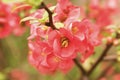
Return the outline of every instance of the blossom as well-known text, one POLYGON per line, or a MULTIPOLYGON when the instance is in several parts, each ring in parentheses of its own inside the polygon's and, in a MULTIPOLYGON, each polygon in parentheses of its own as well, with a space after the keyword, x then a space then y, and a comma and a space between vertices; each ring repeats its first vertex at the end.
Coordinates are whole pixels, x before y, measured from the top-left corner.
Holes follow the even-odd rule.
POLYGON ((58 2, 55 9, 55 14, 56 14, 54 18, 55 18, 55 22, 60 22, 58 21, 63 22, 65 22, 65 26, 67 26, 73 21, 78 20, 78 19, 80 16, 80 11, 81 11, 83 10, 79 7, 74 5, 68 0, 58 0, 58 2))
POLYGON ((72 68, 73 64, 73 63, 72 59, 65 60, 61 58, 60 57, 55 55, 53 52, 53 48, 49 46, 46 42, 43 42, 39 40, 40 41, 36 41, 39 39, 37 38, 33 41, 30 40, 29 43, 30 52, 29 53, 29 62, 41 72, 44 73, 51 73, 55 72, 55 71, 60 69, 61 70, 66 73, 67 72, 72 68))
POLYGON ((71 27, 70 28, 71 33, 76 37, 76 44, 77 42, 76 47, 76 53, 78 53, 82 56, 80 56, 82 60, 83 61, 91 55, 92 55, 94 51, 94 47, 100 43, 99 39, 98 38, 99 33, 99 29, 92 23, 87 19, 83 19, 81 22, 77 21, 78 22, 73 22, 71 27))
POLYGON ((91 0, 88 10, 88 14, 87 12, 88 16, 88 18, 93 19, 94 22, 98 25, 99 25, 100 29, 102 29, 107 26, 111 24, 112 24, 113 20, 112 22, 111 16, 117 13, 114 12, 117 12, 118 8, 117 4, 117 0, 108 0, 104 1, 104 4, 101 4, 103 3, 99 0, 91 0))
POLYGON ((14 35, 19 36, 21 36, 26 30, 26 26, 29 26, 29 24, 30 23, 26 22, 20 24, 20 20, 25 17, 29 15, 30 12, 29 12, 32 7, 31 6, 24 3, 13 3, 11 6, 11 10, 13 10, 13 13, 12 11, 13 17, 12 15, 13 19, 13 20, 15 24, 12 31, 14 35))
POLYGON ((33 65, 34 63, 34 66, 38 66, 40 62, 42 65, 48 66, 47 65, 47 64, 45 60, 46 60, 48 54, 51 54, 51 50, 52 51, 50 47, 46 44, 41 42, 41 44, 39 41, 39 44, 36 42, 29 41, 30 54, 28 55, 30 55, 29 59, 30 57, 30 61, 33 65), (34 62, 32 60, 33 58, 34 62), (36 51, 36 49, 37 49, 37 50, 36 51))
POLYGON ((105 6, 104 4, 103 6, 99 5, 101 4, 100 0, 91 0, 88 10, 88 18, 93 19, 93 22, 94 20, 96 24, 99 25, 100 29, 102 29, 107 26, 113 23, 112 22, 111 16, 114 15, 117 10, 117 5, 116 7, 117 3, 117 0, 110 0, 104 1, 105 6))
POLYGON ((20 69, 14 69, 10 71, 9 76, 10 80, 29 80, 29 78, 27 77, 29 77, 27 73, 24 71, 20 69))
POLYGON ((90 9, 89 17, 94 20, 97 25, 99 25, 100 28, 104 27, 111 24, 112 22, 110 17, 111 13, 107 10, 109 9, 103 9, 99 7, 93 8, 92 6, 90 9), (107 18, 106 19, 106 20, 103 19, 107 18), (101 13, 102 11, 102 15, 101 13))
POLYGON ((10 19, 12 15, 10 13, 10 6, 6 4, 5 4, 0 1, 0 38, 3 38, 8 36, 11 32, 11 27, 12 25, 11 24, 13 23, 9 22, 9 18, 10 19), (3 10, 3 8, 4 8, 4 9, 3 10))
POLYGON ((61 28, 60 27, 59 31, 54 31, 49 34, 48 37, 49 44, 52 45, 54 54, 55 54, 60 57, 66 59, 64 58, 70 59, 68 58, 73 58, 75 54, 74 52, 76 48, 75 49, 75 44, 76 40, 75 42, 74 38, 71 33, 66 30, 67 29, 61 28))
POLYGON ((12 13, 12 17, 9 19, 12 19, 8 21, 11 23, 12 27, 12 33, 17 36, 21 36, 25 31, 26 29, 25 28, 25 24, 23 27, 20 23, 21 18, 16 14, 12 13))
POLYGON ((28 45, 30 50, 29 55, 29 62, 37 69, 41 72, 44 73, 53 73, 57 70, 60 70, 66 73, 67 72, 72 68, 73 64, 73 59, 76 59, 74 58, 79 57, 81 61, 85 61, 89 56, 93 54, 94 50, 94 47, 98 45, 100 43, 98 37, 99 33, 99 29, 97 26, 87 19, 79 19, 80 17, 80 7, 75 6, 68 0, 58 0, 58 2, 53 11, 53 24, 56 28, 54 29, 53 30, 51 25, 49 25, 49 16, 44 9, 40 9, 29 16, 33 18, 30 21, 30 35, 28 38, 28 45))
POLYGON ((18 12, 16 13, 17 12, 12 12, 12 6, 8 4, 6 4, 0 1, 0 38, 2 38, 6 37, 12 33, 17 36, 18 36, 22 35, 25 31, 25 27, 23 27, 23 24, 21 27, 20 23, 20 19, 21 19, 18 14, 18 12))

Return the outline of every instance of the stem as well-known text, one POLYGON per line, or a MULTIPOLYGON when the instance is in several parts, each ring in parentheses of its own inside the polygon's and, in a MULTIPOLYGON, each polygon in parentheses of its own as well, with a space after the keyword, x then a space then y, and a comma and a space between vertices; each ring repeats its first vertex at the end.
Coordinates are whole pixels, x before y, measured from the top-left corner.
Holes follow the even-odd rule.
POLYGON ((105 56, 104 59, 104 61, 117 61, 117 55, 108 55, 110 56, 105 56))
POLYGON ((55 30, 56 29, 58 29, 54 26, 53 21, 52 14, 53 14, 50 10, 45 4, 43 1, 40 6, 41 7, 45 9, 48 13, 49 17, 49 23, 51 28, 55 30))
POLYGON ((112 46, 113 44, 111 42, 109 45, 108 43, 105 49, 102 54, 93 66, 88 72, 88 75, 90 75, 97 66, 104 58, 107 53, 112 46))
POLYGON ((81 80, 89 80, 87 75, 83 75, 80 79, 81 80))
POLYGON ((87 73, 80 63, 76 60, 78 59, 73 59, 73 60, 76 65, 81 71, 83 75, 87 75, 87 73))

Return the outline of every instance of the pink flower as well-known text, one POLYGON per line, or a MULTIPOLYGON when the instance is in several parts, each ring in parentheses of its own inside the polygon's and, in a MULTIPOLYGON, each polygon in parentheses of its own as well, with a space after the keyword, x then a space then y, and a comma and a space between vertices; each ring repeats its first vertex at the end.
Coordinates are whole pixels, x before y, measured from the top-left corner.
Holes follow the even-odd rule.
POLYGON ((107 0, 103 2, 103 3, 102 5, 101 0, 91 0, 91 3, 90 3, 87 15, 88 18, 93 19, 94 22, 99 26, 101 30, 105 27, 113 23, 112 22, 111 16, 115 15, 117 13, 114 13, 118 11, 118 6, 117 2, 119 1, 115 0, 107 0), (102 11, 102 15, 101 13, 102 11))
POLYGON ((12 15, 10 13, 10 6, 6 4, 5 4, 0 1, 0 38, 3 38, 8 36, 11 32, 11 26, 9 22, 9 18, 10 19, 12 15), (3 10, 3 8, 4 8, 4 9, 3 10))
POLYGON ((89 57, 89 56, 93 54, 94 48, 94 46, 98 45, 100 43, 98 39, 99 31, 99 29, 92 23, 88 20, 87 19, 83 19, 81 22, 77 21, 72 23, 72 27, 71 25, 70 28, 69 28, 71 32, 76 38, 76 53, 78 53, 82 55, 80 56, 82 60, 83 61, 89 57))
POLYGON ((45 66, 49 65, 46 63, 46 61, 47 55, 51 54, 52 50, 46 43, 41 42, 37 43, 39 42, 35 42, 29 41, 29 49, 30 47, 29 59, 30 63, 35 66, 39 66, 39 62, 40 63, 45 66), (37 50, 36 51, 36 49, 37 49, 37 50))
POLYGON ((28 39, 31 39, 38 35, 45 36, 43 35, 47 35, 45 34, 48 28, 46 27, 48 26, 44 26, 46 25, 41 23, 40 24, 39 19, 42 19, 43 15, 45 11, 46 10, 41 9, 39 10, 38 10, 30 15, 30 17, 33 17, 34 19, 35 20, 31 20, 30 23, 30 31, 31 37, 30 35, 28 39))
POLYGON ((5 22, 9 21, 3 18, 0 18, 0 38, 2 38, 6 37, 10 34, 11 30, 11 28, 10 28, 8 23, 5 22))
POLYGON ((56 15, 55 18, 56 23, 57 22, 61 21, 59 22, 65 22, 66 27, 67 26, 73 21, 78 20, 78 19, 80 16, 80 11, 81 9, 79 7, 75 6, 68 0, 58 0, 58 4, 56 6, 55 11, 56 15))
POLYGON ((27 25, 28 26, 29 26, 28 22, 25 22, 20 24, 20 20, 25 17, 29 15, 31 7, 31 6, 24 3, 13 3, 11 6, 11 10, 13 8, 14 11, 12 13, 13 16, 11 17, 13 18, 12 21, 13 23, 14 21, 13 29, 14 30, 12 30, 14 35, 19 36, 20 36, 24 33, 25 33, 27 25), (15 8, 15 9, 14 10, 14 8, 15 8), (21 16, 21 14, 22 14, 22 15, 21 16))
POLYGON ((29 78, 28 74, 24 71, 20 69, 13 69, 9 74, 9 76, 10 80, 29 80, 29 78))
MULTIPOLYGON (((53 15, 55 14, 55 16, 53 16, 53 24, 55 25, 57 29, 52 29, 51 26, 45 24, 49 22, 48 16, 43 16, 45 14, 45 10, 41 9, 32 14, 31 17, 35 19, 29 21, 31 22, 30 26, 30 35, 28 38, 29 41, 28 44, 30 50, 29 55, 29 62, 42 73, 53 73, 57 70, 60 70, 66 73, 67 72, 72 68, 73 64, 73 59, 79 56, 81 61, 85 61, 89 56, 93 54, 94 50, 94 47, 98 45, 99 43, 98 37, 99 33, 99 28, 87 19, 79 20, 80 16, 80 8, 73 5, 72 4, 69 0, 58 0, 58 3, 53 11, 53 15), (54 23, 58 23, 57 25, 54 23), (45 17, 45 19, 43 18, 45 17), (59 27, 61 28, 58 28, 59 27)), ((96 14, 97 16, 99 15, 97 14, 96 14)))
POLYGON ((10 19, 12 20, 9 20, 10 25, 11 23, 12 29, 12 33, 17 36, 21 36, 25 31, 26 29, 25 24, 23 27, 20 23, 20 19, 22 19, 16 14, 12 13, 12 17, 10 19))
POLYGON ((30 50, 29 55, 29 61, 31 64, 32 65, 36 68, 41 72, 44 73, 52 73, 59 69, 66 73, 67 72, 72 68, 73 64, 72 59, 70 60, 71 59, 67 60, 64 60, 61 58, 57 56, 55 56, 55 54, 53 52, 52 48, 47 44, 43 42, 37 41, 37 39, 34 41, 29 41, 29 46, 30 50))
POLYGON ((59 57, 67 59, 75 57, 73 56, 76 55, 74 52, 76 48, 75 47, 75 43, 74 38, 71 33, 63 28, 62 28, 60 29, 58 30, 60 31, 53 31, 50 33, 49 33, 48 37, 48 41, 51 46, 53 47, 53 51, 55 55, 59 56, 59 57))
POLYGON ((13 34, 18 36, 22 35, 25 31, 25 27, 23 27, 23 24, 21 27, 20 23, 20 19, 21 19, 18 14, 19 13, 13 12, 12 11, 12 6, 4 3, 3 4, 0 0, 0 38, 8 37, 7 36, 12 32, 13 32, 13 34))
POLYGON ((77 21, 72 23, 72 27, 71 25, 69 28, 72 34, 78 38, 79 38, 80 41, 82 41, 86 39, 93 45, 95 45, 99 44, 98 39, 99 32, 99 28, 94 24, 87 19, 83 19, 81 22, 77 21))
POLYGON ((66 60, 62 59, 57 56, 56 56, 53 54, 52 54, 48 56, 48 64, 52 66, 54 66, 52 65, 56 66, 56 69, 59 70, 60 70, 65 73, 69 71, 73 66, 73 60, 71 59, 66 60))

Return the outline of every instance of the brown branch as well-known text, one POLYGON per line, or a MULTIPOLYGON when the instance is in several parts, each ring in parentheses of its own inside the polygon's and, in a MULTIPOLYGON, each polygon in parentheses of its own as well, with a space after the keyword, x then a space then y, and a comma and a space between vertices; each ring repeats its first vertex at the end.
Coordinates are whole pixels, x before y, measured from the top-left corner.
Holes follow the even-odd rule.
POLYGON ((105 56, 103 60, 106 61, 117 61, 117 55, 108 55, 110 56, 105 56))
MULTIPOLYGON (((107 44, 105 49, 101 55, 93 66, 88 72, 87 75, 90 75, 94 70, 97 66, 104 58, 111 47, 112 47, 113 43, 108 43, 110 44, 107 44)), ((117 38, 119 38, 120 34, 119 33, 115 33, 117 34, 116 37, 117 38)))
POLYGON ((81 80, 89 80, 88 76, 87 75, 83 75, 80 79, 81 80))
POLYGON ((83 75, 87 75, 87 72, 86 71, 78 61, 77 59, 73 59, 73 60, 76 65, 81 71, 83 75))
POLYGON ((57 29, 53 23, 53 21, 52 14, 53 14, 50 10, 45 4, 43 1, 40 6, 40 8, 44 8, 47 12, 49 16, 49 24, 52 29, 57 29))
POLYGON ((94 70, 97 66, 104 58, 107 53, 112 46, 113 44, 111 42, 109 45, 108 43, 105 49, 101 55, 93 66, 88 72, 87 74, 90 75, 94 70))

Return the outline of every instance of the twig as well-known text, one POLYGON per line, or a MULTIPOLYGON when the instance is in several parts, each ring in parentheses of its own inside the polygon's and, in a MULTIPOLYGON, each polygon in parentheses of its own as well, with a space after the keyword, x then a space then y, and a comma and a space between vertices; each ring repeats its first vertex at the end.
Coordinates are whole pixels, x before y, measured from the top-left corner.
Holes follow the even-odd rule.
POLYGON ((108 55, 110 56, 105 56, 103 60, 106 61, 117 61, 117 55, 108 55))
MULTIPOLYGON (((111 47, 112 47, 113 43, 109 43, 109 45, 108 43, 105 49, 102 54, 93 66, 88 72, 87 75, 90 75, 97 66, 104 58, 111 47)), ((119 33, 115 33, 117 34, 116 37, 117 38, 119 38, 120 34, 119 33)))
POLYGON ((81 80, 89 80, 87 75, 83 75, 80 79, 81 80))
POLYGON ((53 23, 53 21, 52 14, 53 14, 50 10, 45 4, 43 1, 40 6, 40 8, 44 8, 48 13, 49 17, 49 23, 51 28, 53 29, 57 29, 53 23))
POLYGON ((76 65, 81 71, 83 75, 87 75, 87 72, 86 71, 78 61, 77 59, 73 59, 73 60, 76 65))
POLYGON ((87 74, 90 75, 97 66, 104 58, 107 53, 112 46, 113 44, 111 42, 109 45, 108 43, 105 49, 101 55, 93 66, 88 72, 87 74))

